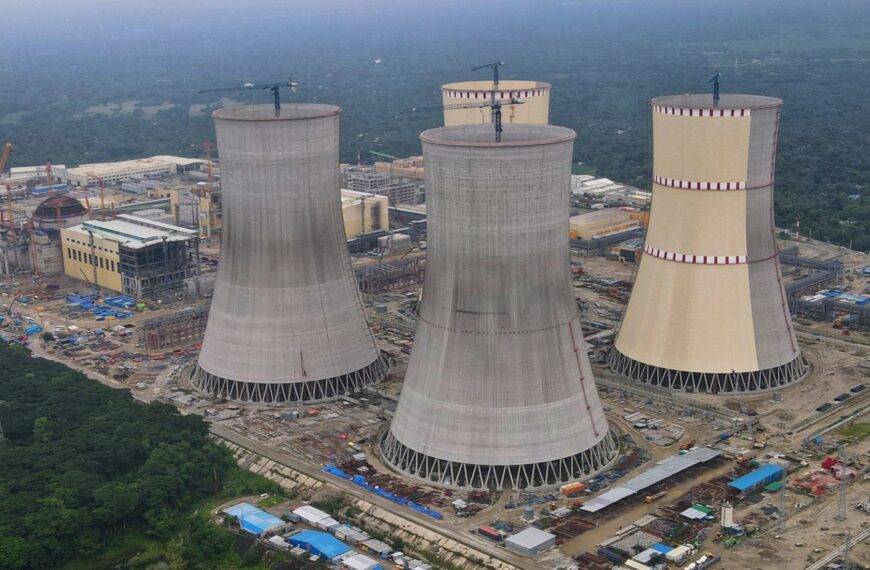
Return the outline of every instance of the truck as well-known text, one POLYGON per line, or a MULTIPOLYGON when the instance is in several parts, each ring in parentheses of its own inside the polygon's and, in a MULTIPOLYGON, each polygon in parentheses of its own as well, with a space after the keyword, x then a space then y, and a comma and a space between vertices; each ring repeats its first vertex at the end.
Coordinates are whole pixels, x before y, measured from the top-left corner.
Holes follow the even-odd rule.
POLYGON ((584 492, 586 488, 585 483, 581 482, 575 482, 567 484, 560 487, 560 490, 564 496, 569 497, 574 497, 578 496, 584 492))
POLYGON ((651 495, 647 495, 644 499, 646 503, 651 503, 657 500, 667 494, 667 492, 665 491, 661 491, 651 495))

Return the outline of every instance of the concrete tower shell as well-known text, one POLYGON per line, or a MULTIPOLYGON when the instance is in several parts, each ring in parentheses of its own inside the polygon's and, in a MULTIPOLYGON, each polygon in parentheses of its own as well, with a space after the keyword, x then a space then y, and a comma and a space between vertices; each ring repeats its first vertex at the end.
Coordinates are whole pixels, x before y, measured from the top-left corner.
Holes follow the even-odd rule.
POLYGON ((326 105, 286 104, 277 118, 271 105, 224 108, 214 113, 221 164, 224 219, 221 240, 221 255, 207 328, 193 381, 201 390, 232 399, 262 402, 315 401, 354 391, 383 377, 387 365, 379 356, 353 275, 343 227, 339 188, 339 107, 326 105))
MULTIPOLYGON (((503 124, 533 124, 546 125, 549 121, 549 105, 551 85, 544 82, 521 80, 500 80, 496 98, 503 102, 518 99, 524 102, 520 104, 502 106, 503 124)), ((467 81, 442 85, 442 102, 444 106, 444 123, 446 127, 470 124, 491 124, 491 111, 490 107, 468 108, 456 108, 457 106, 482 104, 491 100, 492 81, 467 81)))
POLYGON ((505 125, 501 144, 493 142, 492 125, 436 128, 420 134, 426 168, 428 233, 427 267, 414 344, 400 399, 389 433, 381 442, 382 457, 396 469, 436 483, 463 488, 500 487, 530 488, 553 485, 589 475, 607 466, 618 450, 602 410, 584 344, 570 273, 568 198, 574 131, 559 127, 528 125, 505 125))
POLYGON ((713 392, 742 392, 777 388, 802 378, 808 369, 798 349, 781 278, 773 219, 774 168, 781 99, 746 95, 724 95, 715 109, 710 95, 680 95, 652 99, 654 156, 653 165, 653 195, 648 234, 632 294, 610 360, 611 369, 634 380, 679 390, 713 392))

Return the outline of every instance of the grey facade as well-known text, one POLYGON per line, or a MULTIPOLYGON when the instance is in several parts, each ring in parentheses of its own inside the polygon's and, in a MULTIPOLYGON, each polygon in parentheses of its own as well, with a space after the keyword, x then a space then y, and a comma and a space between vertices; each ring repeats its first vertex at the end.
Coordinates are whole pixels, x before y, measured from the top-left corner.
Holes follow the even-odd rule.
POLYGON ((555 485, 589 475, 605 467, 618 452, 601 407, 582 336, 580 318, 571 283, 568 239, 568 192, 574 132, 564 128, 534 125, 505 125, 502 142, 494 143, 490 124, 432 129, 421 134, 429 193, 427 267, 414 344, 399 403, 389 432, 380 445, 385 462, 411 475, 445 485, 466 488, 533 488, 555 485))
POLYGON ((231 399, 262 402, 316 401, 355 391, 383 377, 387 369, 368 326, 346 248, 339 193, 339 107, 325 105, 297 104, 285 106, 277 118, 271 105, 238 107, 219 110, 214 114, 221 165, 224 214, 220 261, 207 329, 193 382, 204 391, 231 399))

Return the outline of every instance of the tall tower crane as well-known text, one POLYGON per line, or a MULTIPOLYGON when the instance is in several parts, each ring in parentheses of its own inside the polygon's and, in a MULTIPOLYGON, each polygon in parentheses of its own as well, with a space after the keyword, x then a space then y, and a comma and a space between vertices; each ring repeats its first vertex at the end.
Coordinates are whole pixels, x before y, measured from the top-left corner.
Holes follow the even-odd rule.
MULTIPOLYGON (((9 225, 11 231, 14 224, 14 216, 12 202, 11 186, 7 184, 6 186, 7 200, 7 212, 8 220, 5 220, 9 225)), ((3 145, 2 155, 0 153, 0 175, 4 171, 10 155, 13 149, 13 145, 8 142, 3 145)))
POLYGON ((499 81, 499 69, 504 63, 499 61, 494 63, 486 64, 472 68, 472 71, 477 71, 481 69, 492 69, 493 75, 493 79, 492 88, 490 92, 490 101, 481 103, 448 105, 434 107, 412 108, 412 111, 445 110, 452 110, 491 107, 491 121, 494 125, 495 137, 495 142, 501 142, 501 138, 503 130, 502 123, 502 107, 506 105, 516 105, 525 103, 521 100, 512 98, 505 102, 498 100, 499 81))
POLYGON ((719 80, 721 76, 721 73, 717 71, 715 74, 708 79, 708 83, 713 86, 713 106, 715 109, 718 105, 720 98, 720 89, 719 80))

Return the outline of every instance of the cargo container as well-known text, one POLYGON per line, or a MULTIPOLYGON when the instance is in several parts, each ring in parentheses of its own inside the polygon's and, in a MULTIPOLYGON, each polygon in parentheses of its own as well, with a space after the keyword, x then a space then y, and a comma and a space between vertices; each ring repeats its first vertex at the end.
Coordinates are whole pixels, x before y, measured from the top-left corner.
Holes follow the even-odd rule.
POLYGON ((846 393, 842 393, 834 398, 835 401, 840 402, 844 401, 850 397, 850 394, 846 393))
POLYGON ((850 389, 851 393, 858 393, 864 390, 866 386, 865 384, 860 384, 850 389))
POLYGON ((816 408, 817 413, 818 412, 824 412, 831 408, 833 404, 829 403, 826 403, 816 408))
POLYGON ((478 528, 478 533, 483 536, 492 540, 499 541, 503 538, 498 531, 487 526, 482 526, 478 528))

